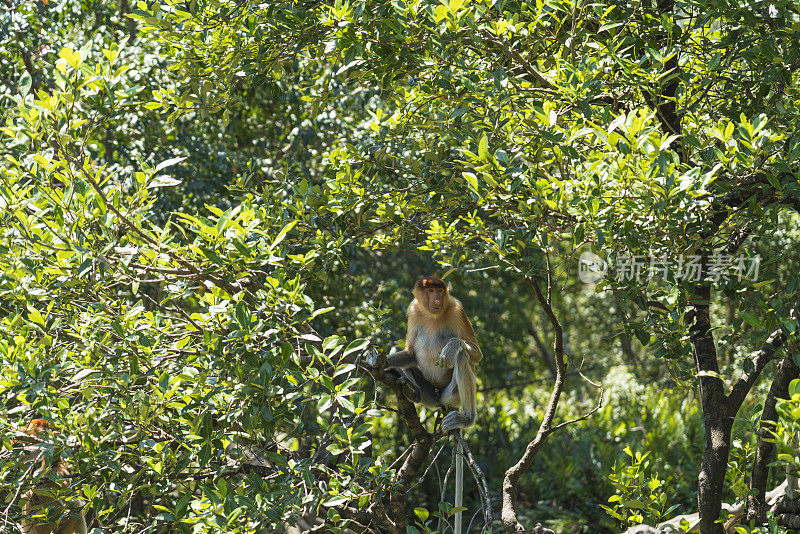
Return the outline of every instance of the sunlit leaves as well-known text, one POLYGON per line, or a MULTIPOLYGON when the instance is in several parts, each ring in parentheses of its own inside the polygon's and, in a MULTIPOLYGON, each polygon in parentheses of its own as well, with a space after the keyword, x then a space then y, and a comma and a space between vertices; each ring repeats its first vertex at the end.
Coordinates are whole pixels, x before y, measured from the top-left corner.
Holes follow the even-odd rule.
MULTIPOLYGON (((267 3, 139 2, 133 17, 158 61, 171 62, 174 84, 153 82, 114 45, 55 48, 51 86, 21 74, 8 121, 2 125, 9 153, 4 161, 1 223, 8 250, 1 252, 4 364, 17 412, 47 409, 71 427, 88 427, 86 462, 101 466, 90 487, 101 488, 95 508, 117 518, 138 484, 163 500, 153 507, 161 521, 194 523, 210 531, 234 524, 281 527, 294 510, 313 504, 367 506, 391 476, 362 457, 371 440, 364 417, 372 405, 353 363, 369 342, 343 339, 342 333, 379 323, 373 317, 354 326, 340 319, 360 312, 336 308, 336 296, 313 303, 308 287, 323 281, 346 294, 335 274, 346 268, 353 250, 429 249, 446 270, 541 280, 552 274, 562 290, 574 282, 574 257, 581 246, 612 259, 625 252, 645 257, 696 253, 700 246, 725 247, 740 230, 770 237, 777 226, 779 203, 797 194, 797 102, 785 67, 797 53, 793 27, 730 16, 725 7, 706 6, 686 18, 631 5, 590 5, 576 13, 574 4, 557 0, 526 3, 451 0, 428 2, 267 3), (239 466, 251 451, 239 443, 267 443, 258 458, 269 458, 270 475, 190 477, 221 466, 239 466), (121 159, 125 142, 105 122, 120 111, 135 140, 150 125, 170 121, 150 144, 121 159), (348 472, 313 467, 309 456, 339 455, 348 472), (208 198, 195 175, 213 166, 218 198, 208 198), (751 202, 725 205, 743 186, 758 189, 751 202), (122 474, 133 481, 113 495, 105 489, 122 474), (307 324, 328 319, 329 332, 317 335, 307 324), (171 498, 184 490, 181 479, 196 485, 183 501, 171 498), (222 125, 203 136, 187 124, 222 125), (718 232, 706 225, 718 215, 726 217, 718 232), (666 122, 674 103, 680 129, 666 122), (179 214, 162 206, 174 194, 179 214), (63 386, 71 376, 81 383, 75 391, 63 386)), ((602 281, 593 290, 615 289, 614 296, 635 311, 617 329, 643 349, 677 364, 689 362, 686 288, 673 274, 662 280, 602 281)), ((714 286, 730 296, 735 336, 795 326, 776 301, 794 290, 716 280, 714 286)), ((634 469, 620 484, 620 516, 639 519, 663 509, 663 483, 634 469)), ((524 425, 509 413, 499 414, 504 429, 524 425)), ((392 305, 368 302, 380 318, 392 305)), ((735 369, 752 370, 750 359, 740 358, 735 369)))
MULTIPOLYGON (((134 105, 141 88, 123 82, 124 66, 112 71, 110 62, 118 59, 113 47, 94 57, 88 49, 64 48, 59 61, 60 88, 21 100, 2 132, 28 152, 4 160, 1 227, 8 244, 0 253, 0 299, 7 312, 0 324, 0 340, 13 342, 14 350, 3 350, 3 383, 15 388, 16 417, 40 412, 57 422, 66 435, 79 430, 84 439, 81 462, 94 466, 80 483, 103 489, 90 494, 97 513, 109 514, 141 491, 165 496, 179 491, 181 480, 199 470, 233 468, 219 480, 177 500, 167 498, 151 503, 160 521, 220 524, 231 521, 244 532, 283 524, 286 511, 300 505, 300 494, 280 491, 298 476, 282 454, 322 423, 300 417, 292 403, 311 405, 327 393, 331 407, 352 417, 363 417, 372 406, 354 378, 355 366, 339 359, 356 357, 367 345, 332 336, 324 341, 308 331, 308 322, 332 308, 317 309, 304 292, 305 278, 327 243, 325 238, 301 229, 286 215, 303 206, 303 195, 274 202, 283 186, 261 200, 245 193, 227 210, 209 204, 202 213, 178 213, 160 225, 152 219, 153 194, 181 181, 160 173, 177 170, 184 157, 174 156, 127 173, 97 162, 90 135, 106 118, 99 110, 134 105), (281 443, 279 452, 261 451, 276 468, 269 479, 246 475, 237 466, 251 460, 254 452, 227 445, 250 434, 260 441, 281 443), (204 505, 210 499, 234 508, 227 512, 204 505), (258 503, 239 494, 258 495, 258 503)), ((350 457, 361 456, 371 440, 367 423, 348 426, 340 422, 328 427, 333 441, 325 442, 350 457)), ((304 192, 323 195, 317 185, 304 192)), ((364 493, 354 486, 351 495, 364 493)))

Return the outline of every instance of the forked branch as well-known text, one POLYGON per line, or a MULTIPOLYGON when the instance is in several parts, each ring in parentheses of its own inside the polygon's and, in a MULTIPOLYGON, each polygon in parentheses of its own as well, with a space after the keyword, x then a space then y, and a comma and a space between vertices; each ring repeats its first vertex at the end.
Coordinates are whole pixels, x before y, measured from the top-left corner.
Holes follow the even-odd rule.
POLYGON ((553 422, 563 388, 566 367, 563 340, 563 328, 552 308, 549 300, 542 291, 537 281, 532 276, 526 276, 525 280, 530 284, 539 303, 552 326, 554 334, 554 344, 553 353, 556 371, 553 388, 541 423, 534 439, 530 441, 518 462, 506 471, 502 487, 502 501, 501 518, 507 532, 521 532, 526 530, 517 517, 515 508, 519 479, 528 469, 551 433, 571 422, 576 422, 587 417, 596 411, 602 403, 602 388, 600 404, 585 416, 572 421, 553 426, 553 422))

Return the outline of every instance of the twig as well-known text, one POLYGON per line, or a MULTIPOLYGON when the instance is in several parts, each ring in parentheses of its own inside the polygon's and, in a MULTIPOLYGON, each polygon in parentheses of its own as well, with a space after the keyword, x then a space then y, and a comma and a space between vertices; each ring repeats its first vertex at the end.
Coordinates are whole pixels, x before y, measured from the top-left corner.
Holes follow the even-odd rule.
POLYGON ((580 375, 582 379, 600 390, 600 397, 596 406, 591 410, 582 416, 577 418, 560 423, 552 428, 551 432, 554 432, 565 426, 587 419, 601 408, 604 400, 604 388, 602 384, 596 383, 587 378, 580 370, 576 368, 576 372, 580 375))
MULTIPOLYGON (((414 488, 418 486, 424 479, 431 468, 436 462, 439 456, 443 451, 447 444, 447 441, 444 441, 442 445, 433 458, 425 470, 416 483, 409 487, 407 491, 409 491, 414 488)), ((392 465, 398 461, 396 460, 392 465)), ((407 452, 410 448, 406 449, 407 452)))

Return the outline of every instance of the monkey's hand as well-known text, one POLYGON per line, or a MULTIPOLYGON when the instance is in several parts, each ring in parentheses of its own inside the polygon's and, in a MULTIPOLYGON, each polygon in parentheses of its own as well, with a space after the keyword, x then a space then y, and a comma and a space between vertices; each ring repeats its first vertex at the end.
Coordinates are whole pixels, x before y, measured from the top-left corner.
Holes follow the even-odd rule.
POLYGON ((452 368, 455 366, 457 358, 460 352, 468 350, 468 345, 462 340, 458 338, 451 338, 441 351, 437 364, 443 367, 452 368))

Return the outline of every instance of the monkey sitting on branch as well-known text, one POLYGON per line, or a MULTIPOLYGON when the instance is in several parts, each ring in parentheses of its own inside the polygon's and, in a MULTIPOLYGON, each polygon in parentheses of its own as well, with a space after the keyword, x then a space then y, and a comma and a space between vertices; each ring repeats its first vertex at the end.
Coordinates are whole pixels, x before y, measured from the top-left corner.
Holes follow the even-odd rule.
POLYGON ((476 412, 476 365, 483 357, 472 327, 460 302, 449 294, 447 286, 442 279, 428 277, 417 280, 413 292, 415 297, 409 306, 405 350, 390 353, 387 357, 386 370, 400 370, 399 382, 404 384, 406 396, 412 401, 433 408, 452 407, 461 409, 447 414, 442 423, 442 432, 469 427, 474 423, 476 412))

